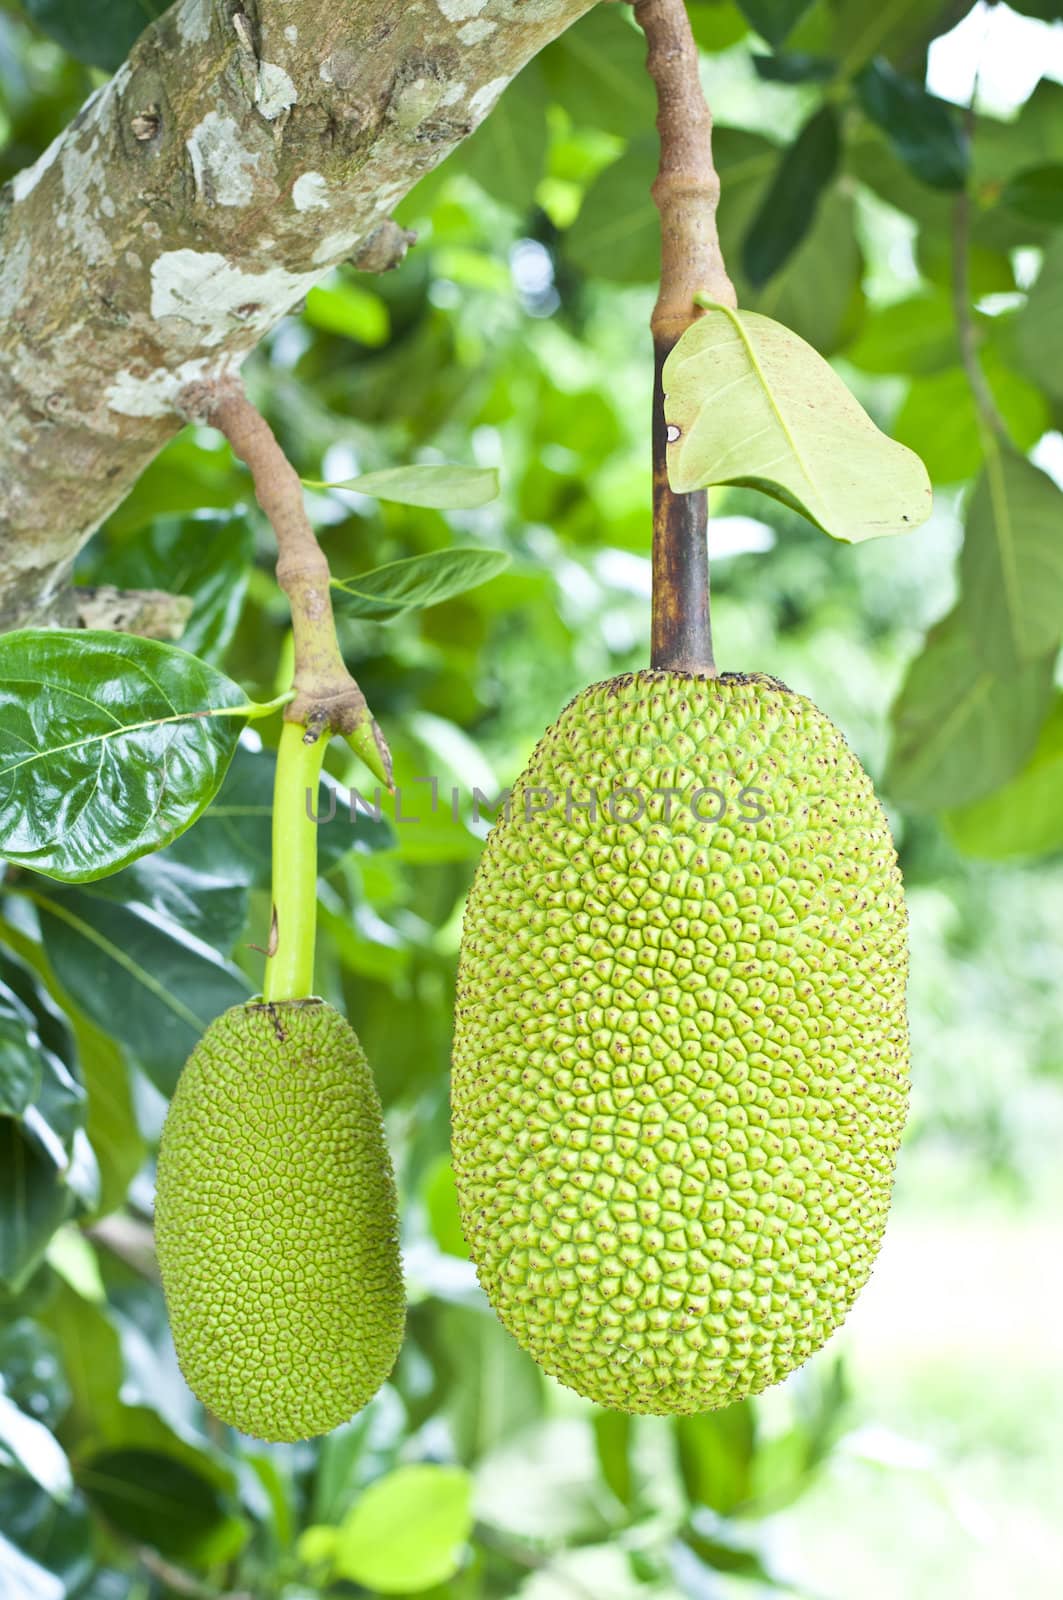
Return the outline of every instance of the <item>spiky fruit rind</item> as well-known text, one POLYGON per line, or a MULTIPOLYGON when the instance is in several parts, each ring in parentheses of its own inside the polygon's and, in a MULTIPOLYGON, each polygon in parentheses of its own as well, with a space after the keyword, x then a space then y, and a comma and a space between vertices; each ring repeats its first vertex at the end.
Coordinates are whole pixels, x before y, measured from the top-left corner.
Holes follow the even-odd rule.
POLYGON ((463 1225, 482 1283, 502 1321, 548 1373, 602 1405, 635 1412, 692 1412, 724 1405, 779 1381, 825 1342, 866 1280, 883 1232, 907 1098, 906 919, 893 843, 870 782, 837 729, 811 702, 771 679, 646 672, 595 685, 578 696, 539 743, 484 851, 465 913, 452 1081, 454 1162, 463 1225))
POLYGON ((155 1241, 179 1363, 192 1391, 222 1420, 263 1440, 289 1441, 325 1433, 348 1419, 370 1399, 391 1371, 401 1342, 404 1319, 395 1183, 386 1144, 379 1096, 358 1039, 342 1015, 320 1001, 235 1006, 212 1023, 183 1069, 165 1124, 158 1158, 155 1241))

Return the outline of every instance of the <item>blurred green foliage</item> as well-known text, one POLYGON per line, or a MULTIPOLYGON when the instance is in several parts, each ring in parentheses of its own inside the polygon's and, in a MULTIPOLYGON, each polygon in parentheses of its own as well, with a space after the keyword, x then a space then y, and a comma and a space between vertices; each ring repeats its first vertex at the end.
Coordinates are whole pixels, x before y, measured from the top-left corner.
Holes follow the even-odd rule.
MULTIPOLYGON (((349 1014, 376 1068, 399 1172, 410 1302, 408 1338, 393 1380, 362 1414, 322 1442, 280 1448, 237 1437, 205 1416, 179 1379, 150 1250, 153 1147, 191 1028, 258 982, 268 920, 268 822, 277 716, 247 732, 216 802, 188 834, 112 877, 71 890, 21 868, 6 875, 0 909, 0 1592, 20 1600, 165 1600, 182 1595, 424 1594, 430 1600, 667 1600, 765 1592, 852 1594, 776 1532, 802 1496, 839 1495, 839 1461, 896 1461, 899 1448, 851 1431, 884 1403, 864 1370, 855 1389, 832 1348, 764 1401, 673 1422, 598 1412, 547 1382, 485 1309, 459 1230, 448 1153, 448 1040, 461 904, 487 824, 473 816, 473 789, 494 799, 566 699, 586 683, 645 662, 649 588, 648 316, 657 264, 652 106, 639 37, 621 7, 599 7, 520 75, 481 130, 399 207, 420 239, 397 273, 373 280, 341 268, 249 362, 247 380, 303 478, 327 483, 416 461, 499 469, 502 498, 448 514, 320 488, 310 502, 336 576, 472 549, 509 553, 507 569, 426 609, 339 608, 344 651, 393 749, 402 811, 346 812, 361 771, 338 743, 328 753, 338 812, 322 829, 320 991, 349 1014)), ((1042 80, 1011 120, 964 117, 923 90, 927 45, 965 9, 838 0, 690 0, 718 125, 722 240, 744 304, 783 320, 832 359, 879 423, 925 456, 939 495, 934 521, 917 536, 850 550, 749 491, 713 495, 714 627, 723 666, 771 671, 815 698, 844 729, 891 804, 912 907, 915 1102, 899 1191, 944 1214, 994 1200, 1023 1212, 1059 1192, 1063 1017, 1059 983, 1063 721, 1051 687, 1061 626, 1058 488, 1020 455, 1059 471, 1062 86, 1042 80), (970 339, 1011 443, 976 408, 960 355, 970 339), (958 323, 952 288, 964 228, 970 304, 958 323), (1021 594, 1000 576, 1019 549, 1021 594)), ((183 644, 264 702, 285 688, 291 652, 268 531, 228 450, 210 430, 190 428, 164 450, 83 555, 82 579, 179 591, 196 602, 183 644)), ((74 113, 100 73, 72 59, 98 10, 52 1, 0 16, 0 178, 32 161, 74 113)), ((120 6, 83 55, 112 67, 142 17, 120 6)), ((864 1593, 964 1594, 898 1582, 864 1593)), ((819 1512, 811 1542, 829 1546, 831 1517, 819 1512)))

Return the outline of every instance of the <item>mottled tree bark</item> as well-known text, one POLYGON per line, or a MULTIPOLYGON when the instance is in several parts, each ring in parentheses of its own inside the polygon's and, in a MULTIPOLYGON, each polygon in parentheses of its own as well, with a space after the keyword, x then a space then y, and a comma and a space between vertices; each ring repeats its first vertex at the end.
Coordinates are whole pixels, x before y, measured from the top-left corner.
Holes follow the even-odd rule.
POLYGON ((593 0, 229 0, 181 0, 139 39, 129 59, 36 163, 0 191, 0 628, 61 615, 66 582, 75 553, 182 422, 174 406, 188 384, 225 375, 332 266, 349 257, 378 270, 403 244, 387 213, 418 179, 476 127, 526 60, 592 6, 593 0))

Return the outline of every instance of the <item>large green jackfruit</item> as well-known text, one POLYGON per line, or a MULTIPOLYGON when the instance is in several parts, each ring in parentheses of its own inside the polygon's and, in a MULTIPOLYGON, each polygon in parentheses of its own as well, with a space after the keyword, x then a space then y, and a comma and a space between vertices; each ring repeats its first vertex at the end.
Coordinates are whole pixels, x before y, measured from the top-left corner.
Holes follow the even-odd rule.
POLYGON ((651 670, 593 686, 578 696, 541 740, 488 840, 468 901, 460 962, 453 1079, 454 1162, 463 1227, 483 1285, 500 1319, 549 1374, 603 1405, 636 1412, 690 1412, 725 1405, 781 1379, 819 1348, 843 1318, 869 1273, 884 1229, 907 1098, 906 919, 892 837, 869 780, 836 728, 809 701, 770 678, 738 675, 709 678, 651 670))
POLYGON ((368 1401, 388 1376, 398 1353, 404 1320, 395 1183, 385 1140, 380 1101, 361 1046, 345 1018, 320 1001, 235 1006, 210 1025, 182 1072, 164 1127, 157 1172, 155 1240, 179 1363, 192 1391, 222 1420, 265 1440, 288 1441, 325 1433, 348 1419, 368 1401))

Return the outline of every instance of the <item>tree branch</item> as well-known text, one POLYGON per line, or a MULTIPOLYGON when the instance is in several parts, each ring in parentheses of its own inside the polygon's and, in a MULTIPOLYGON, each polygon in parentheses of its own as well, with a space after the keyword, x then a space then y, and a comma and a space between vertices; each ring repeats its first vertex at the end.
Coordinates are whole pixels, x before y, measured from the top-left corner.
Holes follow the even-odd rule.
POLYGON ((391 760, 388 748, 359 688, 343 659, 336 633, 331 599, 329 566, 306 514, 302 484, 265 419, 248 398, 238 380, 230 379, 216 387, 196 385, 183 393, 180 404, 189 416, 200 416, 223 432, 235 454, 250 468, 257 500, 273 527, 278 546, 277 581, 289 600, 294 640, 294 699, 285 707, 285 719, 306 727, 306 743, 313 744, 322 734, 335 733, 357 740, 355 747, 365 759, 367 735, 371 768, 381 781, 391 785, 391 760))
POLYGON ((397 201, 483 119, 507 83, 537 51, 589 9, 594 0, 207 0, 180 0, 137 41, 129 59, 36 163, 0 192, 0 628, 49 618, 79 548, 178 427, 177 397, 188 384, 229 374, 272 326, 332 267, 351 256, 365 269, 393 265, 406 241, 387 215, 397 201))
POLYGON ((698 55, 683 0, 636 0, 635 15, 648 40, 647 68, 657 88, 660 163, 652 194, 660 215, 662 244, 660 289, 651 319, 655 365, 652 425, 654 534, 651 663, 654 668, 711 674, 715 672, 710 628, 706 492, 675 495, 669 487, 666 464, 667 434, 663 408, 662 367, 675 342, 699 314, 693 297, 700 292, 734 307, 736 295, 724 265, 715 221, 720 187, 712 156, 712 117, 700 86, 698 55))

